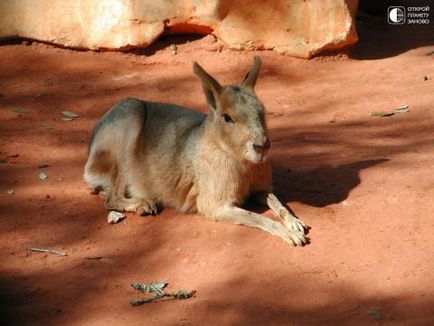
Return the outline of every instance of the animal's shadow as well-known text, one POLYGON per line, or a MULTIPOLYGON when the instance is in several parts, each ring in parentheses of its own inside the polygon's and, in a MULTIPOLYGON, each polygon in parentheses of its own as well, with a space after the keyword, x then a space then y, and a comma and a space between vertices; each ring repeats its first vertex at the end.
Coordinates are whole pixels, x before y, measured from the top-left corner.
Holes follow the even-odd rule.
MULTIPOLYGON (((312 170, 290 170, 286 167, 280 164, 273 164, 273 185, 274 191, 283 204, 296 201, 315 207, 324 207, 333 204, 339 203, 347 199, 349 193, 361 183, 360 174, 361 170, 389 161, 389 159, 378 159, 374 160, 367 160, 338 165, 337 166, 325 165, 320 166, 312 170)), ((255 204, 249 201, 245 207, 263 214, 268 208, 255 204)))
POLYGON ((273 179, 275 192, 283 202, 296 201, 301 202, 316 207, 324 207, 333 204, 339 203, 345 200, 351 191, 359 185, 361 181, 360 176, 360 171, 369 167, 389 161, 389 159, 378 159, 374 160, 367 160, 348 163, 336 166, 324 165, 318 167, 312 170, 302 171, 292 171, 281 165, 273 165, 273 179))

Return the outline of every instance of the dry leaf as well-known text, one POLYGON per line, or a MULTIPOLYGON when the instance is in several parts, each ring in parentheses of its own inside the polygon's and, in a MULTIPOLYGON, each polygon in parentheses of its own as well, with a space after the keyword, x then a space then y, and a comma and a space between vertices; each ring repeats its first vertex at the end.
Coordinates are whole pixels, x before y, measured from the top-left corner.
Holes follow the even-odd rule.
POLYGON ((11 111, 16 113, 19 114, 30 113, 31 111, 27 109, 19 108, 12 108, 11 111))
POLYGON ((400 107, 394 110, 394 113, 404 113, 409 112, 409 108, 408 105, 407 105, 400 107))
POLYGON ((74 119, 79 117, 79 115, 73 112, 69 111, 62 111, 62 115, 65 117, 74 119))
POLYGON ((394 113, 393 112, 379 111, 372 111, 374 112, 370 112, 369 115, 372 116, 385 117, 394 115, 394 113))
POLYGON ((46 180, 48 177, 44 172, 40 172, 38 175, 39 179, 42 180, 46 180))
POLYGON ((52 124, 48 123, 43 123, 42 127, 46 129, 53 129, 54 128, 52 124))
POLYGON ((378 320, 382 318, 382 316, 380 312, 376 310, 369 310, 367 313, 369 317, 370 317, 375 320, 378 320))

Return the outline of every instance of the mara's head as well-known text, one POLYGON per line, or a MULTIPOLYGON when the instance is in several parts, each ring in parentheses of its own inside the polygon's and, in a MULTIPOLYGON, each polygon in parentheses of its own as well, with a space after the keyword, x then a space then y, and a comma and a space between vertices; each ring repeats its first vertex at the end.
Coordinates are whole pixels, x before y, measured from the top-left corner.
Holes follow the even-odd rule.
POLYGON ((260 163, 265 161, 270 147, 264 116, 264 108, 262 104, 255 95, 254 88, 258 75, 261 64, 261 59, 257 55, 254 59, 253 67, 248 71, 242 83, 238 85, 232 85, 222 86, 198 64, 194 62, 194 73, 200 77, 210 110, 208 118, 208 127, 211 134, 224 150, 239 158, 246 160, 253 163, 260 163))

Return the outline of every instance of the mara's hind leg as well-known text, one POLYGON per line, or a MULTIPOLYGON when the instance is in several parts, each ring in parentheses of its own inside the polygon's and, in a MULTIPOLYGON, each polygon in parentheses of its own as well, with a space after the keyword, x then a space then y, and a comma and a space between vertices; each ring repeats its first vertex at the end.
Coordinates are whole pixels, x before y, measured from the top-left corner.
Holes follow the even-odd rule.
POLYGON ((156 215, 158 211, 157 201, 151 196, 144 185, 144 180, 147 180, 144 170, 143 164, 138 164, 135 154, 138 150, 137 148, 141 147, 140 139, 137 135, 136 137, 130 137, 123 150, 123 159, 117 163, 112 171, 112 186, 111 193, 105 199, 105 207, 110 210, 114 210, 132 212, 142 215, 156 215))
POLYGON ((136 183, 137 185, 138 181, 136 180, 132 180, 130 179, 124 191, 122 200, 126 211, 131 212, 135 212, 141 215, 158 215, 158 208, 157 201, 153 199, 146 191, 137 191, 136 183))
POLYGON ((121 211, 132 212, 136 213, 140 215, 155 215, 158 213, 158 209, 157 205, 155 201, 137 198, 118 198, 114 199, 111 196, 111 200, 105 202, 105 207, 108 209, 121 211))
POLYGON ((127 174, 132 172, 127 169, 123 168, 122 163, 114 166, 112 171, 111 182, 112 185, 111 190, 105 197, 105 207, 110 210, 133 212, 142 215, 155 215, 159 212, 155 201, 137 196, 136 194, 131 194, 127 180, 127 174))
POLYGON ((120 171, 117 163, 108 151, 95 151, 90 154, 85 167, 84 179, 89 185, 92 194, 98 194, 104 198, 104 205, 106 209, 111 210, 133 212, 142 215, 156 215, 158 211, 157 203, 153 200, 135 197, 127 196, 128 190, 128 186, 126 182, 124 173, 120 171))
POLYGON ((124 211, 137 213, 141 215, 156 215, 158 212, 157 202, 147 195, 147 193, 142 191, 136 191, 137 187, 136 184, 140 184, 143 179, 140 168, 134 168, 132 162, 132 157, 136 147, 140 145, 138 137, 133 135, 129 137, 121 151, 117 153, 111 150, 116 150, 116 146, 110 150, 103 149, 96 147, 92 148, 85 169, 84 177, 91 189, 91 193, 101 195, 104 199, 104 206, 109 210, 124 211))
POLYGON ((91 188, 90 191, 91 194, 94 195, 98 195, 105 189, 100 185, 96 186, 95 188, 91 188))
POLYGON ((112 172, 114 163, 109 152, 101 150, 97 150, 91 152, 85 167, 84 178, 90 188, 91 194, 100 195, 105 198, 111 193, 112 189, 112 172))

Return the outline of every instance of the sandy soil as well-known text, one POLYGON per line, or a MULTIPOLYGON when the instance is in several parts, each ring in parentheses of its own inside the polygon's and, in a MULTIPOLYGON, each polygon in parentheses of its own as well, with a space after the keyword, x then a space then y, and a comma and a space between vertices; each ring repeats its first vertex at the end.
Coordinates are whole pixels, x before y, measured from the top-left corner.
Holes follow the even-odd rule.
POLYGON ((360 26, 362 41, 349 55, 334 55, 306 61, 282 56, 271 52, 259 52, 264 64, 256 92, 267 107, 277 192, 301 218, 311 226, 311 244, 302 248, 290 248, 282 241, 258 230, 215 223, 197 215, 182 215, 170 209, 155 217, 130 216, 120 224, 108 225, 101 199, 90 195, 82 179, 90 132, 97 119, 112 105, 125 96, 172 102, 205 111, 205 102, 198 79, 192 74, 191 61, 197 60, 223 83, 239 82, 251 62, 254 53, 233 52, 211 37, 198 38, 172 37, 159 42, 151 48, 128 54, 80 52, 38 44, 7 44, 0 47, 0 160, 0 205, 0 304, 2 324, 57 325, 295 325, 426 325, 434 323, 434 188, 434 57, 425 54, 434 50, 432 34, 366 22, 360 26), (129 300, 141 297, 128 286, 134 281, 147 282, 168 280, 171 289, 196 289, 196 297, 183 301, 174 300, 132 307, 129 300), (368 116, 371 111, 391 110, 408 104, 410 112, 382 118, 368 116), (27 251, 30 246, 59 249, 68 253, 67 257, 27 251), (80 114, 75 121, 62 121, 61 114, 65 109, 80 114), (42 170, 49 177, 44 182, 37 177, 42 170), (29 113, 12 112, 14 108, 27 109, 29 113), (177 43, 177 55, 169 46, 177 43), (15 195, 7 195, 7 189, 14 189, 15 195), (37 168, 44 161, 49 167, 37 168))

